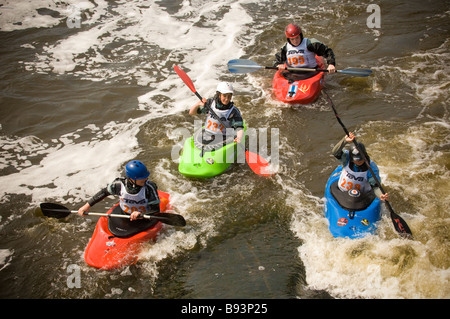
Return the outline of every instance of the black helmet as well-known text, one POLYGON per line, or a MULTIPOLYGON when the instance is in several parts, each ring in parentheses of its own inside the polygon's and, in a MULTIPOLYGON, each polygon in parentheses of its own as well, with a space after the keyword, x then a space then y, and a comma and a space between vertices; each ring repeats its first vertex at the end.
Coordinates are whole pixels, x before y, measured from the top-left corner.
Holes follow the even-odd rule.
POLYGON ((368 155, 365 147, 363 143, 357 142, 358 148, 353 144, 351 147, 350 152, 352 162, 353 161, 360 161, 364 159, 362 154, 359 151, 360 149, 362 153, 363 153, 365 158, 370 162, 370 159, 368 155))

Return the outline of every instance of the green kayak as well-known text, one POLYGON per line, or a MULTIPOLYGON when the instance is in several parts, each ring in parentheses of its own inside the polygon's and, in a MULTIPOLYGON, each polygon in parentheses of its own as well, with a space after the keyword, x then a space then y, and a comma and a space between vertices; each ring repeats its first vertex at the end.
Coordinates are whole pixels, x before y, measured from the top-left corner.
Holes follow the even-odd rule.
MULTIPOLYGON (((178 168, 180 173, 187 177, 200 178, 210 178, 218 175, 224 172, 230 165, 236 161, 238 154, 238 145, 234 141, 233 135, 224 140, 221 135, 208 135, 203 128, 196 131, 193 136, 189 138, 185 141, 178 168)), ((246 132, 247 128, 244 121, 244 134, 241 143, 245 145, 246 132)), ((244 148, 242 147, 239 152, 242 152, 242 157, 244 162, 244 148)))

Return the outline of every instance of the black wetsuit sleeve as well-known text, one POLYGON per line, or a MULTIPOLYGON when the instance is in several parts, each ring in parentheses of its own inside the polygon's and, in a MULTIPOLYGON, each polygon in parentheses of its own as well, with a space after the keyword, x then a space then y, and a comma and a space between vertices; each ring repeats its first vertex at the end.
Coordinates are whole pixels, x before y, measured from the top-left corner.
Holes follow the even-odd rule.
POLYGON ((287 44, 285 44, 278 53, 275 54, 275 59, 273 67, 274 66, 279 66, 277 65, 282 64, 286 63, 286 62, 287 44))
POLYGON ((148 201, 147 209, 147 213, 145 214, 152 214, 160 212, 160 200, 159 196, 157 192, 157 186, 154 182, 148 181, 146 183, 146 194, 148 201))
POLYGON ((307 49, 312 52, 313 52, 319 56, 323 56, 326 60, 328 65, 332 64, 333 65, 335 66, 335 56, 333 50, 322 43, 314 39, 313 38, 309 44, 308 43, 307 49))
POLYGON ((91 207, 95 205, 97 203, 101 201, 108 196, 113 195, 120 195, 121 186, 120 183, 120 179, 116 179, 110 184, 106 187, 102 189, 97 193, 90 199, 89 198, 88 202, 91 207))
POLYGON ((110 195, 107 190, 107 187, 106 187, 102 189, 91 198, 88 201, 88 202, 91 207, 95 205, 97 203, 101 201, 105 198, 110 195))
POLYGON ((244 128, 244 124, 242 116, 240 112, 236 107, 230 116, 230 119, 231 127, 235 129, 235 130, 242 129, 244 128))
POLYGON ((210 98, 206 100, 208 101, 206 102, 204 107, 199 107, 197 110, 197 114, 206 114, 209 110, 209 108, 208 108, 212 103, 213 100, 214 99, 210 98))

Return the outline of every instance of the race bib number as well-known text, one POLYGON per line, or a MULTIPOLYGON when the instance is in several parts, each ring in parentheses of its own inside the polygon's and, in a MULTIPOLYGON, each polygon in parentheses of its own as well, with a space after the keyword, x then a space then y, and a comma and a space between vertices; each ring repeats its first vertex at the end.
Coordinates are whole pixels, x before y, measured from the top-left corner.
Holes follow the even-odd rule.
POLYGON ((220 123, 216 121, 209 119, 207 122, 207 129, 213 132, 217 132, 219 131, 223 133, 224 126, 220 123))
POLYGON ((305 64, 305 60, 303 56, 293 56, 288 58, 288 64, 295 67, 296 66, 303 65, 305 64))

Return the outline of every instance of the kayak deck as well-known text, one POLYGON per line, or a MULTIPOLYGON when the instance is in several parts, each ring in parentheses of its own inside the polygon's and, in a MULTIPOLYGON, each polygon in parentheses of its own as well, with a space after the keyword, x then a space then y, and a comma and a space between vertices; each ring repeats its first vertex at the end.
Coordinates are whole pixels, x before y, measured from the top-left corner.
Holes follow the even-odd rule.
MULTIPOLYGON (((108 217, 101 217, 97 223, 93 234, 85 250, 84 257, 87 264, 95 268, 108 269, 115 269, 136 263, 143 243, 155 239, 162 228, 162 223, 159 221, 146 230, 132 236, 123 238, 114 236, 108 228, 108 217)), ((160 206, 160 211, 163 212, 170 208, 169 198, 169 194, 158 190, 158 193, 161 201, 160 206)), ((108 211, 109 215, 118 204, 117 204, 108 211)))
MULTIPOLYGON (((234 136, 230 137, 225 140, 222 139, 222 136, 218 136, 215 141, 205 142, 203 135, 203 130, 199 129, 189 138, 185 141, 178 168, 180 173, 186 177, 197 178, 210 178, 221 174, 232 164, 236 161, 236 159, 241 157, 239 152, 242 152, 242 158, 243 158, 245 151, 234 142, 234 136)), ((241 142, 243 145, 245 142, 245 133, 241 142)), ((246 127, 244 122, 244 131, 246 131, 246 127)))
MULTIPOLYGON (((291 104, 308 104, 314 102, 318 97, 321 91, 324 86, 325 72, 291 72, 282 70, 278 70, 273 77, 273 91, 277 99, 283 102, 291 104)), ((316 60, 319 68, 324 68, 324 64, 321 57, 316 56, 316 60)))
POLYGON ((363 196, 359 199, 351 199, 347 192, 342 192, 337 188, 336 184, 339 179, 340 174, 342 170, 342 166, 338 166, 331 175, 326 185, 324 212, 329 224, 329 230, 334 237, 338 237, 359 238, 375 232, 377 228, 376 224, 381 218, 381 207, 380 200, 373 193, 367 196, 363 196), (333 186, 336 190, 334 192, 341 192, 340 199, 340 203, 333 194, 333 186), (345 206, 350 206, 349 203, 353 201, 353 209, 345 206), (342 198, 347 197, 345 205, 342 198))

